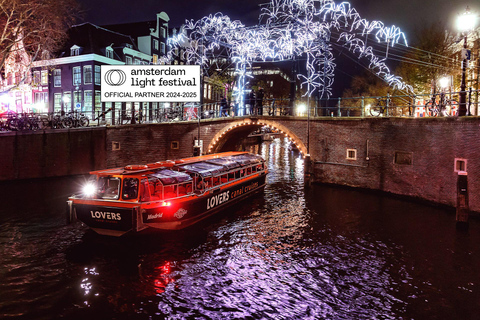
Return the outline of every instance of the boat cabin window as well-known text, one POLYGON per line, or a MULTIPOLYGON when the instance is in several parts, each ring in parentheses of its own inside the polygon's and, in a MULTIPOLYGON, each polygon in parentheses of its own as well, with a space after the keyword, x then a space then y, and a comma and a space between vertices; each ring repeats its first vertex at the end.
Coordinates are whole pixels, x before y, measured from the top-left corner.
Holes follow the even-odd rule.
POLYGON ((150 195, 150 190, 149 186, 148 181, 147 179, 142 179, 140 185, 140 201, 149 201, 151 200, 150 195))
POLYGON ((147 176, 148 180, 148 187, 150 195, 150 200, 154 201, 157 200, 167 199, 184 196, 192 192, 193 189, 192 184, 193 181, 191 176, 186 173, 165 169, 167 170, 161 170, 155 173, 151 174, 147 176))
POLYGON ((98 181, 97 182, 97 197, 100 199, 106 199, 115 200, 119 199, 120 189, 120 179, 115 177, 99 177, 98 181))
POLYGON ((135 178, 125 178, 123 179, 122 198, 125 200, 129 200, 136 199, 138 196, 138 190, 139 180, 135 178))

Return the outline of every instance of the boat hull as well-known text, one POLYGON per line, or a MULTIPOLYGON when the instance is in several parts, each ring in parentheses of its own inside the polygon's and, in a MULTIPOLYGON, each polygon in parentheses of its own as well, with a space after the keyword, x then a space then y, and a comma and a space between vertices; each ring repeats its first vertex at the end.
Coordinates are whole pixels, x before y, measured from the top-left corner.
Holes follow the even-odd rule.
POLYGON ((162 201, 121 204, 109 203, 98 201, 74 201, 69 204, 72 217, 81 221, 99 234, 118 236, 131 232, 139 232, 146 229, 177 230, 191 226, 200 221, 263 189, 266 182, 266 173, 262 173, 255 176, 229 184, 228 183, 208 191, 203 194, 195 194, 182 198, 178 198, 171 202, 167 201, 162 201))

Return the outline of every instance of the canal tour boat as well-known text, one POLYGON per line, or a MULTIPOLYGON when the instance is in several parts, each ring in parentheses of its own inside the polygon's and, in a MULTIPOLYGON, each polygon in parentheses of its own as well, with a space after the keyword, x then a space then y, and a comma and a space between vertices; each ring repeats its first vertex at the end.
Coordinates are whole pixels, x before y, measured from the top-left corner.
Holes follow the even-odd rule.
POLYGON ((265 185, 268 171, 263 157, 245 152, 226 152, 177 160, 162 161, 144 165, 129 165, 124 167, 90 172, 91 178, 86 184, 80 194, 69 197, 67 203, 67 218, 69 222, 79 220, 99 234, 115 236, 138 232, 148 229, 177 230, 187 227, 262 189, 265 185))

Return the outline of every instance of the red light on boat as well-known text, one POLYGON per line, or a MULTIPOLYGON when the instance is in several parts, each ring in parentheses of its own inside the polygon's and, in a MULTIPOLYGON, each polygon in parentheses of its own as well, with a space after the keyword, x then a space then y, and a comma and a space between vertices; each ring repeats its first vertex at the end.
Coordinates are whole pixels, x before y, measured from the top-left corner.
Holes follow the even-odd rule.
POLYGON ((163 203, 162 201, 162 206, 170 206, 171 204, 171 202, 165 201, 163 203))

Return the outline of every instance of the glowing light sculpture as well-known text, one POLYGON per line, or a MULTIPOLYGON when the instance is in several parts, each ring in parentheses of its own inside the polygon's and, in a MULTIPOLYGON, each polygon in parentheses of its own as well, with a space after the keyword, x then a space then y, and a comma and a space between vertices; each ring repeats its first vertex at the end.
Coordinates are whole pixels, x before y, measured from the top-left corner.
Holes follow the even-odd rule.
POLYGON ((412 92, 413 88, 403 82, 401 77, 393 75, 385 63, 386 58, 381 58, 374 54, 372 47, 367 45, 368 36, 373 35, 376 40, 387 44, 385 57, 388 57, 388 48, 400 42, 407 44, 404 33, 398 27, 385 27, 382 22, 362 19, 358 12, 347 2, 336 3, 332 0, 270 0, 269 5, 262 7, 260 18, 264 23, 248 28, 239 21, 232 21, 229 17, 219 13, 205 17, 197 21, 187 21, 176 36, 169 39, 170 50, 163 62, 171 61, 177 49, 183 49, 183 59, 189 64, 208 65, 210 59, 214 59, 223 48, 228 54, 228 58, 235 64, 236 86, 234 93, 237 104, 243 109, 244 105, 245 88, 248 83, 249 73, 253 63, 258 62, 291 60, 297 57, 306 57, 305 73, 297 75, 302 87, 306 87, 306 95, 310 96, 317 91, 320 97, 330 96, 336 66, 331 44, 333 30, 338 35, 336 41, 360 59, 367 59, 369 68, 392 87, 412 92))

